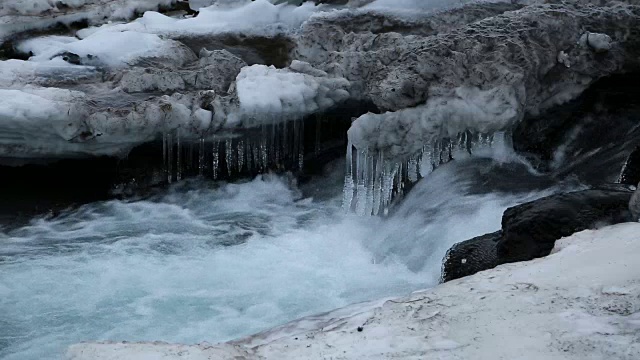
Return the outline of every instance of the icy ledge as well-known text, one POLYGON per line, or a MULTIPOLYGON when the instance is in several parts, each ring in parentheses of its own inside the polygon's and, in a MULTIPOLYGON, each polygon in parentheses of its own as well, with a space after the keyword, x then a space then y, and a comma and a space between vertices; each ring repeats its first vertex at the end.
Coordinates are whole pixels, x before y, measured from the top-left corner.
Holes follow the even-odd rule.
POLYGON ((85 343, 70 346, 67 356, 69 360, 154 359, 401 359, 435 358, 458 359, 595 359, 610 358, 631 360, 640 358, 640 344, 637 340, 640 329, 640 265, 636 260, 640 250, 640 223, 627 223, 579 233, 559 241, 551 256, 533 261, 506 265, 398 299, 365 304, 297 321, 272 330, 237 341, 218 345, 174 345, 162 343, 85 343))

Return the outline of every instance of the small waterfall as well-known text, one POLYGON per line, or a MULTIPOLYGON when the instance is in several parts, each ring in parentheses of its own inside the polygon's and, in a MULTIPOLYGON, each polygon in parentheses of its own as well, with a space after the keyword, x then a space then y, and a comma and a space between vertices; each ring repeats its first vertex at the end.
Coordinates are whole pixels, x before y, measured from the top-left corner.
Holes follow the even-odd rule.
POLYGON ((394 161, 386 159, 383 151, 374 152, 367 149, 356 149, 350 141, 347 146, 346 157, 346 171, 343 194, 343 208, 347 211, 354 211, 357 215, 365 216, 387 214, 393 200, 403 196, 407 184, 415 183, 422 178, 427 176, 439 166, 448 162, 463 154, 472 154, 482 148, 491 147, 495 139, 503 142, 504 133, 489 134, 483 133, 474 133, 468 130, 457 134, 457 138, 432 138, 421 150, 404 161, 394 161))

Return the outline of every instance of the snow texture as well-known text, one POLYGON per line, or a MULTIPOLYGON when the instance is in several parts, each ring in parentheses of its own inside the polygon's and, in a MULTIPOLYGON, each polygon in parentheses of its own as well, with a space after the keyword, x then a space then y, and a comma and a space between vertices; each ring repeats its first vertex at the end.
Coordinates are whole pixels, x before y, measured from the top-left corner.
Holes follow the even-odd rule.
POLYGON ((19 34, 34 30, 39 31, 45 30, 59 24, 69 25, 84 21, 96 25, 105 23, 109 21, 128 20, 132 19, 136 13, 141 13, 150 10, 156 10, 162 6, 167 7, 173 4, 177 0, 64 0, 60 1, 46 0, 8 0, 0 2, 0 43, 19 34))
MULTIPOLYGON (((536 114, 548 108, 574 99, 595 80, 638 64, 638 58, 633 55, 637 39, 624 30, 640 26, 640 9, 636 5, 612 4, 599 6, 574 3, 531 5, 516 11, 508 11, 471 22, 464 18, 465 8, 448 11, 458 15, 455 26, 441 25, 442 31, 426 36, 414 36, 409 28, 409 34, 382 30, 378 34, 367 31, 364 21, 359 29, 343 20, 309 21, 304 25, 297 50, 300 57, 331 75, 344 77, 358 87, 355 93, 374 102, 381 110, 396 111, 419 106, 429 115, 433 107, 450 102, 459 103, 458 88, 476 88, 483 92, 505 86, 513 89, 517 105, 514 110, 515 114, 508 123, 512 125, 526 113, 536 114), (603 31, 595 32, 588 46, 581 46, 580 40, 585 28, 603 31), (322 56, 322 47, 328 47, 329 51, 322 56), (564 51, 559 64, 557 55, 564 51)), ((394 149, 384 154, 388 159, 405 160, 420 148, 419 144, 394 135, 405 133, 406 122, 397 122, 395 117, 385 113, 377 123, 385 123, 384 130, 395 128, 381 143, 377 128, 364 123, 372 119, 369 115, 355 121, 351 140, 361 150, 394 149)), ((479 114, 496 112, 495 106, 511 106, 514 98, 505 96, 505 103, 490 102, 479 114)), ((454 105, 448 112, 454 119, 468 116, 468 107, 460 107, 459 115, 454 105)), ((416 139, 422 138, 425 144, 429 139, 430 132, 411 134, 416 139)), ((496 131, 505 125, 502 116, 494 123, 496 131)), ((487 122, 479 121, 477 126, 485 127, 487 122)))
POLYGON ((31 39, 19 44, 18 49, 34 54, 29 61, 45 62, 69 52, 80 57, 80 62, 86 65, 105 66, 116 68, 134 64, 142 58, 150 58, 161 59, 168 66, 181 66, 193 59, 193 54, 181 43, 171 40, 165 40, 154 34, 141 33, 130 31, 120 32, 96 32, 81 40, 71 37, 56 36, 31 39))
POLYGON ((308 64, 294 60, 289 69, 277 69, 273 66, 255 65, 242 69, 237 78, 237 90, 241 111, 247 114, 255 114, 261 116, 273 114, 290 118, 301 117, 307 114, 325 110, 349 98, 349 82, 342 78, 329 78, 326 73, 314 69, 308 64))
MULTIPOLYGON (((86 116, 67 119, 85 135, 49 148, 53 157, 75 156, 79 150, 83 154, 120 154, 160 133, 180 128, 186 137, 212 136, 217 132, 304 117, 349 99, 372 101, 384 114, 367 114, 356 120, 348 135, 353 146, 374 156, 381 154, 392 163, 406 161, 436 139, 465 132, 490 134, 510 127, 526 113, 535 113, 574 98, 597 79, 640 63, 634 49, 638 34, 627 30, 640 27, 640 6, 625 4, 543 4, 471 3, 433 14, 432 9, 450 5, 439 2, 394 2, 394 11, 386 10, 391 3, 380 0, 336 10, 334 6, 305 3, 301 6, 244 0, 216 2, 200 10, 198 17, 168 16, 151 10, 130 23, 108 23, 63 36, 49 35, 14 42, 20 52, 32 55, 29 61, 15 60, 0 61, 0 88, 25 92, 26 88, 68 89, 80 94, 72 105, 86 116), (288 68, 277 68, 256 64, 229 53, 197 48, 220 43, 228 34, 259 44, 279 35, 297 44, 289 57, 288 68)), ((83 0, 67 1, 63 8, 51 2, 31 0, 43 5, 32 11, 21 5, 4 5, 1 29, 18 30, 17 18, 29 18, 27 29, 39 28, 38 23, 94 17, 97 24, 113 19, 128 19, 132 8, 137 11, 170 4, 170 0, 130 1, 83 0)), ((5 109, 4 122, 21 136, 3 138, 1 153, 25 158, 43 156, 45 148, 30 130, 19 131, 19 107, 14 104, 5 109)), ((69 108, 67 101, 56 108, 69 108)))
POLYGON ((275 5, 266 0, 251 1, 247 0, 240 0, 228 5, 214 5, 200 9, 199 15, 193 18, 179 19, 168 16, 152 11, 147 12, 140 18, 127 24, 108 24, 101 27, 96 31, 109 33, 123 31, 132 31, 156 34, 172 37, 180 37, 192 35, 208 35, 226 33, 242 33, 246 35, 271 35, 299 28, 302 23, 318 10, 313 2, 307 2, 298 7, 284 4, 280 5, 275 5))
POLYGON ((234 342, 212 346, 207 344, 190 346, 159 343, 86 343, 70 346, 67 356, 69 360, 146 359, 207 359, 225 358, 248 359, 415 359, 432 358, 455 359, 596 359, 609 358, 632 360, 640 358, 640 298, 640 267, 636 258, 640 249, 640 224, 628 223, 578 233, 558 241, 551 256, 531 261, 505 265, 413 294, 404 298, 362 304, 304 319, 234 342))

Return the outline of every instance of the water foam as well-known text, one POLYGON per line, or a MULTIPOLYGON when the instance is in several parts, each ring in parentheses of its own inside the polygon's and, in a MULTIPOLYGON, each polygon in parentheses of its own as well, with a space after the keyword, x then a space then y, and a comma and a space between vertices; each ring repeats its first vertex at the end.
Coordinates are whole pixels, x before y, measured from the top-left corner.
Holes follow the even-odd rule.
POLYGON ((176 184, 167 192, 146 200, 132 202, 114 201, 90 204, 55 218, 34 220, 29 226, 14 230, 0 237, 0 359, 24 359, 61 358, 67 345, 89 340, 163 341, 185 343, 224 341, 257 332, 300 317, 344 306, 356 302, 400 294, 435 285, 439 276, 442 256, 451 244, 499 228, 501 211, 514 204, 541 195, 541 191, 528 191, 513 195, 496 193, 491 189, 471 194, 472 185, 478 182, 476 171, 494 171, 475 158, 442 165, 427 179, 419 182, 402 206, 386 218, 345 215, 341 208, 341 171, 306 187, 326 194, 329 183, 332 195, 322 199, 305 198, 285 177, 263 176, 242 184, 217 184, 189 180, 176 184))

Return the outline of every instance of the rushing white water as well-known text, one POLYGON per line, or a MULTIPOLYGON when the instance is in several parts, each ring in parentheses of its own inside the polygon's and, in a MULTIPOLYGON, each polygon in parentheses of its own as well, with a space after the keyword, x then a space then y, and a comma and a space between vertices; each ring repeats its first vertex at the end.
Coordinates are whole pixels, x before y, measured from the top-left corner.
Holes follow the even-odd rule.
MULTIPOLYGON (((51 219, 36 219, 28 226, 6 232, 0 239, 0 359, 19 360, 62 358, 67 345, 86 340, 166 341, 187 343, 223 341, 254 333, 293 319, 366 300, 400 294, 434 285, 439 277, 442 257, 451 244, 499 228, 502 211, 507 207, 545 194, 535 184, 509 193, 497 192, 478 173, 498 174, 512 165, 499 166, 495 162, 469 158, 443 165, 416 186, 403 204, 387 218, 361 217, 344 213, 341 208, 344 163, 333 166, 340 169, 297 190, 285 177, 266 176, 241 184, 215 184, 203 181, 184 181, 154 198, 132 202, 114 201, 90 204, 51 219)), ((389 186, 388 181, 378 174, 373 186, 377 189, 389 186)), ((500 174, 492 182, 502 182, 500 174)))

